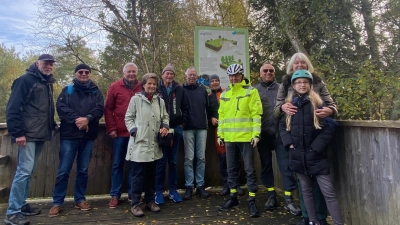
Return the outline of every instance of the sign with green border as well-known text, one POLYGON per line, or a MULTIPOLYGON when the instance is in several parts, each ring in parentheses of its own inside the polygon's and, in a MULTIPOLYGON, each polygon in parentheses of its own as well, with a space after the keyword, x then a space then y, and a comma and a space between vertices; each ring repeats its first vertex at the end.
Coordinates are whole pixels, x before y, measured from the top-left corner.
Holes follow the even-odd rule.
POLYGON ((243 65, 246 77, 250 78, 249 53, 249 45, 248 30, 244 28, 233 28, 209 27, 195 26, 195 66, 198 72, 199 79, 207 80, 210 75, 215 74, 220 77, 221 87, 224 88, 228 87, 229 83, 229 79, 226 73, 226 70, 228 66, 235 63, 243 65))

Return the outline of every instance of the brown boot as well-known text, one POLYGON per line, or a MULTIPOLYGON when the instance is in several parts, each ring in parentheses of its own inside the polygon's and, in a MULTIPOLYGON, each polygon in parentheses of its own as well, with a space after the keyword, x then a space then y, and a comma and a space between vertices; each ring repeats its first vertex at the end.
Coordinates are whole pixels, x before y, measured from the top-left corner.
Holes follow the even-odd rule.
POLYGON ((61 211, 61 206, 57 205, 55 206, 54 206, 49 210, 48 217, 54 217, 58 216, 60 211, 61 211))
POLYGON ((146 205, 146 209, 151 210, 153 212, 160 212, 160 207, 152 201, 153 202, 151 202, 147 204, 146 205))
POLYGON ((131 211, 133 215, 137 217, 141 217, 145 215, 144 213, 138 204, 136 205, 131 207, 131 211))

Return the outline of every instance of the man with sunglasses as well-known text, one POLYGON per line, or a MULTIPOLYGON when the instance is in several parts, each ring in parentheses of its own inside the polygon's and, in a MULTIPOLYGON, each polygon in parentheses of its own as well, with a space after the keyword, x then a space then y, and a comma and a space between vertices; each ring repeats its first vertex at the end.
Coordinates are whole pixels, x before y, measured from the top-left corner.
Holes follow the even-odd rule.
POLYGON ((27 69, 25 74, 14 80, 11 89, 11 94, 8 101, 6 111, 7 128, 11 138, 11 142, 18 145, 17 169, 10 189, 9 204, 6 214, 5 224, 28 224, 31 222, 23 216, 30 216, 39 214, 42 210, 30 206, 26 201, 29 191, 29 185, 32 174, 43 147, 45 141, 50 141, 52 137, 52 129, 59 129, 54 120, 53 85, 55 81, 52 74, 55 62, 54 56, 47 54, 41 54, 36 61, 27 69))
POLYGON ((59 166, 53 193, 53 203, 48 215, 50 217, 58 216, 64 201, 66 195, 68 184, 69 174, 76 156, 77 160, 77 167, 74 191, 75 208, 85 211, 92 209, 90 205, 86 200, 85 195, 87 186, 89 161, 90 163, 94 141, 97 138, 98 132, 99 121, 103 114, 104 107, 103 96, 97 85, 90 79, 91 69, 87 64, 79 64, 75 69, 75 77, 73 80, 73 85, 69 85, 64 87, 56 102, 56 107, 60 120, 60 139, 59 166))
POLYGON ((279 87, 279 83, 276 82, 275 75, 275 68, 270 64, 264 64, 260 69, 260 83, 255 86, 261 98, 263 109, 260 141, 257 145, 262 168, 261 175, 262 184, 267 188, 268 194, 268 199, 265 205, 265 210, 274 210, 278 205, 276 194, 274 187, 274 177, 272 165, 272 150, 275 150, 275 152, 280 170, 282 175, 284 191, 285 209, 296 215, 301 215, 301 209, 294 204, 291 192, 297 188, 297 184, 292 172, 288 168, 288 160, 289 154, 282 144, 276 133, 277 132, 277 127, 276 120, 274 116, 274 110, 277 94, 279 87))

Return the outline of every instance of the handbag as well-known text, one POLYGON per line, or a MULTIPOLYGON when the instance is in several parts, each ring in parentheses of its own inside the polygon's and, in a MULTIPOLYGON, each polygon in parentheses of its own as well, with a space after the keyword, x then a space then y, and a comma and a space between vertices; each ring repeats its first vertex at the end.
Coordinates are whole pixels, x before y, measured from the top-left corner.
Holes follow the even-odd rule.
POLYGON ((159 146, 163 147, 164 146, 168 147, 172 147, 173 143, 174 129, 169 129, 168 134, 165 136, 161 136, 161 133, 158 133, 158 142, 159 146))
MULTIPOLYGON (((166 136, 162 136, 160 132, 158 132, 158 143, 160 147, 172 147, 173 143, 174 129, 172 129, 172 128, 168 130, 168 134, 166 136)), ((160 99, 158 96, 158 100, 160 111, 160 119, 161 125, 160 123, 160 128, 162 128, 161 108, 160 102, 160 99)))

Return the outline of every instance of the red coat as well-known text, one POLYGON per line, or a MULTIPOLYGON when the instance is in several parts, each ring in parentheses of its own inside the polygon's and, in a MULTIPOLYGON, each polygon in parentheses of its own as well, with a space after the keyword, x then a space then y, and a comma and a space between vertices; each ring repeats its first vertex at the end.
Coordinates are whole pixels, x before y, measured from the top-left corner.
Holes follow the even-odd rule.
POLYGON ((112 83, 108 89, 107 94, 104 113, 107 133, 108 135, 112 131, 117 131, 117 136, 122 137, 129 137, 130 135, 126 127, 125 122, 125 115, 131 98, 137 93, 143 91, 139 80, 133 89, 126 88, 124 81, 121 79, 112 83))

